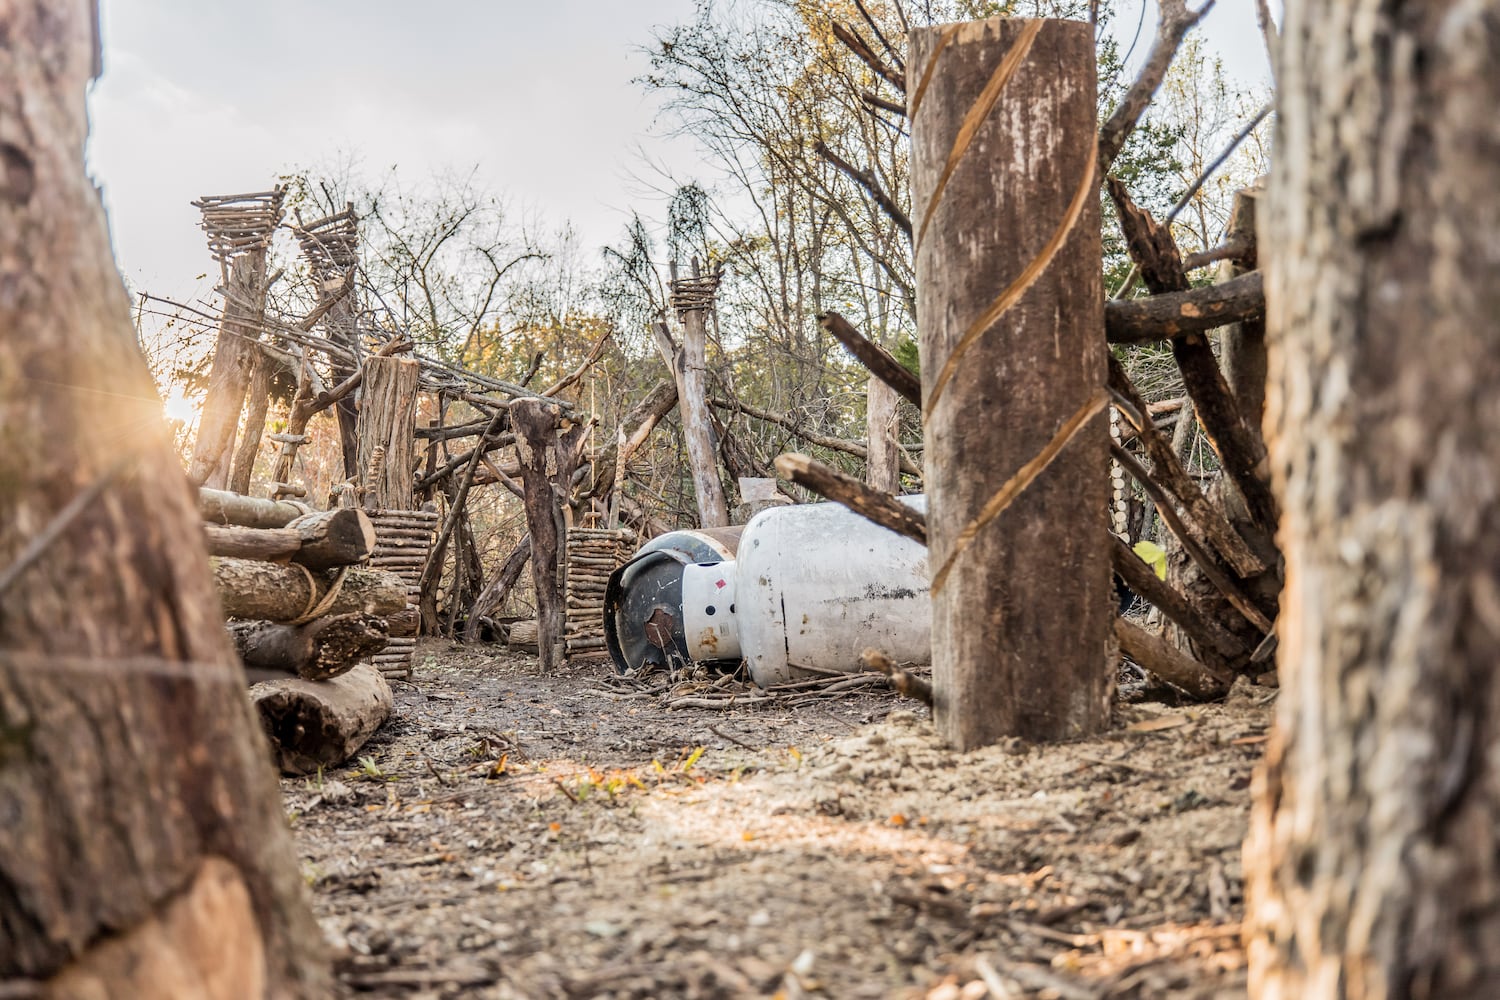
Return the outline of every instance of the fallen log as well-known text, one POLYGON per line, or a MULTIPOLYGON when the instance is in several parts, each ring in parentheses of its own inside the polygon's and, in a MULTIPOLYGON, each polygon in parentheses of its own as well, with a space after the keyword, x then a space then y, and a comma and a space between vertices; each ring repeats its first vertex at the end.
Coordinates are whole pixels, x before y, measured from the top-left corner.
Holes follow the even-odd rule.
POLYGON ((1208 700, 1224 695, 1233 677, 1213 670, 1165 640, 1162 636, 1148 631, 1123 618, 1115 618, 1114 631, 1123 652, 1144 669, 1198 699, 1208 700))
POLYGON ((205 524, 210 555, 271 561, 291 561, 315 570, 358 564, 367 560, 374 548, 376 536, 374 527, 364 512, 353 507, 302 515, 281 528, 254 528, 235 525, 205 524))
POLYGON ((214 558, 212 564, 215 582, 226 617, 277 622, 291 622, 315 612, 326 616, 357 612, 383 616, 397 613, 405 609, 407 585, 399 576, 373 569, 349 568, 344 572, 336 594, 328 601, 333 582, 300 566, 231 558, 214 558))
POLYGON ((342 675, 328 680, 291 679, 261 682, 252 686, 249 695, 272 747, 276 764, 284 774, 302 775, 349 761, 393 712, 393 696, 387 681, 375 667, 361 663, 342 675))
POLYGON ((299 504, 246 496, 222 490, 199 488, 199 512, 204 521, 216 524, 268 529, 284 527, 308 513, 307 508, 299 504))
POLYGON ((227 627, 245 668, 293 673, 304 680, 326 680, 348 672, 360 659, 386 648, 390 639, 385 619, 363 613, 355 612, 319 618, 300 626, 259 621, 230 623, 227 627))

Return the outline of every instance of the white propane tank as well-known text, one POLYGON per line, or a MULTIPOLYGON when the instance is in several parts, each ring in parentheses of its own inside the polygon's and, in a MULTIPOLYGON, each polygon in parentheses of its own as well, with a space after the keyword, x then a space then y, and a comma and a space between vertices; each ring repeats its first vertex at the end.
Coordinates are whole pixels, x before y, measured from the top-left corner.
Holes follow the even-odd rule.
POLYGON ((682 569, 682 595, 683 631, 689 657, 696 662, 728 660, 737 660, 743 656, 738 632, 736 563, 731 561, 685 565, 682 569))
MULTIPOLYGON (((764 687, 807 674, 798 667, 857 672, 860 652, 873 645, 899 663, 930 663, 931 605, 926 547, 873 523, 834 502, 773 508, 759 513, 745 526, 734 565, 725 563, 710 568, 732 581, 731 606, 741 652, 756 683, 764 687)), ((900 500, 925 513, 925 496, 909 496, 900 500)), ((684 601, 685 623, 697 611, 684 601)))

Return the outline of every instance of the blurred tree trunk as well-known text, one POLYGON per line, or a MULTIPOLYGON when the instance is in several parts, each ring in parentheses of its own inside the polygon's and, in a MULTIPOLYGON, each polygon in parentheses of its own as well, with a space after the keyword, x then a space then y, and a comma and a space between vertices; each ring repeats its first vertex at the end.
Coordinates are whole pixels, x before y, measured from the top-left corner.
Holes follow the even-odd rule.
POLYGON ((1495 667, 1500 638, 1500 191, 1500 2, 1383 3, 1311 0, 1288 6, 1281 57, 1279 157, 1271 181, 1267 252, 1271 380, 1267 403, 1286 563, 1279 661, 1282 678, 1278 725, 1259 778, 1246 859, 1252 995, 1264 998, 1492 998, 1500 995, 1500 864, 1495 832, 1500 816, 1500 690, 1495 667))
POLYGON ((215 600, 195 497, 171 447, 157 397, 130 327, 128 303, 112 260, 99 195, 84 175, 85 87, 98 69, 97 13, 91 0, 13 0, 0 7, 0 159, 0 526, 0 994, 119 998, 323 997, 329 992, 317 927, 305 905, 276 783, 215 600))

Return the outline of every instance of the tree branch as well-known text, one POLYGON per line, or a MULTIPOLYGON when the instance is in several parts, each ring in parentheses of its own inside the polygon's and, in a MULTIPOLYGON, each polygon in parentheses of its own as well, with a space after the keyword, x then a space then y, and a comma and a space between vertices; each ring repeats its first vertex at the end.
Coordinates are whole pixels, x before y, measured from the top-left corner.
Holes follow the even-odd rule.
POLYGON ((814 152, 862 187, 876 203, 908 238, 912 238, 912 224, 910 218, 881 186, 872 171, 860 169, 834 152, 821 140, 816 140, 813 146, 814 152))
POLYGON ((1141 73, 1100 131, 1098 143, 1098 175, 1105 176, 1162 82, 1185 35, 1214 5, 1215 0, 1209 0, 1196 12, 1189 10, 1184 0, 1159 0, 1159 18, 1155 42, 1141 73))

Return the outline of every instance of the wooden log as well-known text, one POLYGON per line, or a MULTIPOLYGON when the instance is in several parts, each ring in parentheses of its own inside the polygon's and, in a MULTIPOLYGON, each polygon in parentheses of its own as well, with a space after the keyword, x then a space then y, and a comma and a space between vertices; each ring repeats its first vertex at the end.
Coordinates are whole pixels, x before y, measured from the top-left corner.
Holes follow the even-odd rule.
POLYGON ((932 585, 935 722, 946 741, 964 751, 1009 736, 1050 741, 1103 731, 1109 721, 1111 624, 1106 362, 1095 140, 1097 116, 1093 34, 1085 22, 993 19, 911 32, 913 77, 930 79, 912 126, 912 200, 919 218, 916 261, 932 585))
MULTIPOLYGON (((1189 331, 1171 339, 1171 346, 1200 425, 1229 477, 1240 492, 1259 531, 1267 537, 1274 533, 1279 516, 1269 483, 1269 468, 1259 428, 1248 425, 1203 331, 1189 331)), ((1191 294, 1176 244, 1166 226, 1158 224, 1149 212, 1133 204, 1120 181, 1111 180, 1110 192, 1133 259, 1154 298, 1167 294, 1191 294)), ((1225 288, 1237 279, 1209 288, 1225 288)))
MULTIPOLYGON (((298 566, 231 558, 212 559, 215 582, 225 616, 234 618, 280 622, 290 622, 310 612, 325 598, 330 588, 329 579, 298 566)), ((361 612, 383 616, 402 611, 407 603, 405 582, 392 574, 373 569, 351 568, 346 571, 337 596, 322 613, 328 615, 361 612)))
POLYGON ((868 454, 865 482, 874 489, 887 493, 896 493, 900 487, 900 452, 898 436, 899 420, 898 394, 879 378, 873 375, 867 380, 867 408, 866 421, 868 454))
POLYGON ((199 488, 199 511, 204 521, 217 524, 267 529, 284 527, 309 512, 303 505, 251 497, 217 489, 199 488))
POLYGON ((300 775, 338 765, 352 758, 376 730, 390 717, 393 709, 393 695, 381 672, 371 665, 358 664, 346 673, 328 680, 293 679, 262 682, 252 686, 249 695, 283 774, 300 775))
POLYGON ((1217 551, 1240 576, 1248 576, 1265 569, 1265 563, 1253 552, 1222 512, 1212 505, 1197 484, 1184 469, 1171 442, 1155 426, 1146 414, 1146 404, 1136 390, 1122 364, 1111 355, 1109 377, 1111 391, 1119 405, 1119 411, 1134 429, 1152 463, 1152 472, 1157 482, 1180 506, 1200 535, 1194 540, 1217 551))
POLYGON ((315 570, 358 564, 368 560, 375 543, 375 531, 364 512, 350 507, 303 515, 282 528, 261 529, 207 524, 205 528, 210 555, 276 561, 291 561, 315 570))
POLYGON ((1187 634, 1206 654, 1205 663, 1215 663, 1228 667, 1244 662, 1252 651, 1215 619, 1205 616, 1183 595, 1162 579, 1122 540, 1116 537, 1113 544, 1112 563, 1114 570, 1134 592, 1157 608, 1187 634))
POLYGON ((776 471, 784 477, 846 507, 877 524, 926 545, 928 540, 926 521, 922 513, 900 502, 892 495, 875 490, 855 479, 801 454, 787 452, 775 460, 776 471))
POLYGON ((519 621, 512 623, 509 629, 508 642, 513 647, 538 649, 538 623, 535 619, 519 621))
POLYGON ((231 266, 220 328, 210 372, 208 387, 189 465, 189 477, 196 483, 222 489, 228 485, 232 447, 239 424, 264 319, 266 287, 266 249, 262 246, 236 258, 231 266))
POLYGON ((1149 632, 1138 625, 1123 618, 1116 618, 1114 622, 1115 635, 1123 652, 1144 669, 1198 699, 1205 700, 1222 696, 1228 690, 1228 682, 1213 675, 1207 667, 1157 634, 1149 632))
POLYGON ((921 383, 918 377, 906 368, 881 346, 868 339, 838 312, 830 311, 818 316, 819 325, 855 356, 872 374, 914 405, 922 406, 921 383))
POLYGON ((227 627, 243 663, 248 668, 286 672, 308 680, 325 680, 347 672, 357 661, 386 647, 389 637, 385 620, 371 615, 356 612, 320 618, 300 626, 266 622, 232 622, 227 627))
POLYGON ((246 391, 247 403, 242 434, 233 454, 228 482, 229 490, 242 494, 249 494, 255 462, 258 456, 270 400, 271 381, 275 368, 280 367, 279 362, 257 344, 254 348, 251 370, 246 391))
POLYGON ((387 615, 386 618, 388 633, 392 639, 408 637, 414 637, 418 634, 420 622, 420 616, 416 607, 408 605, 404 610, 387 615))

